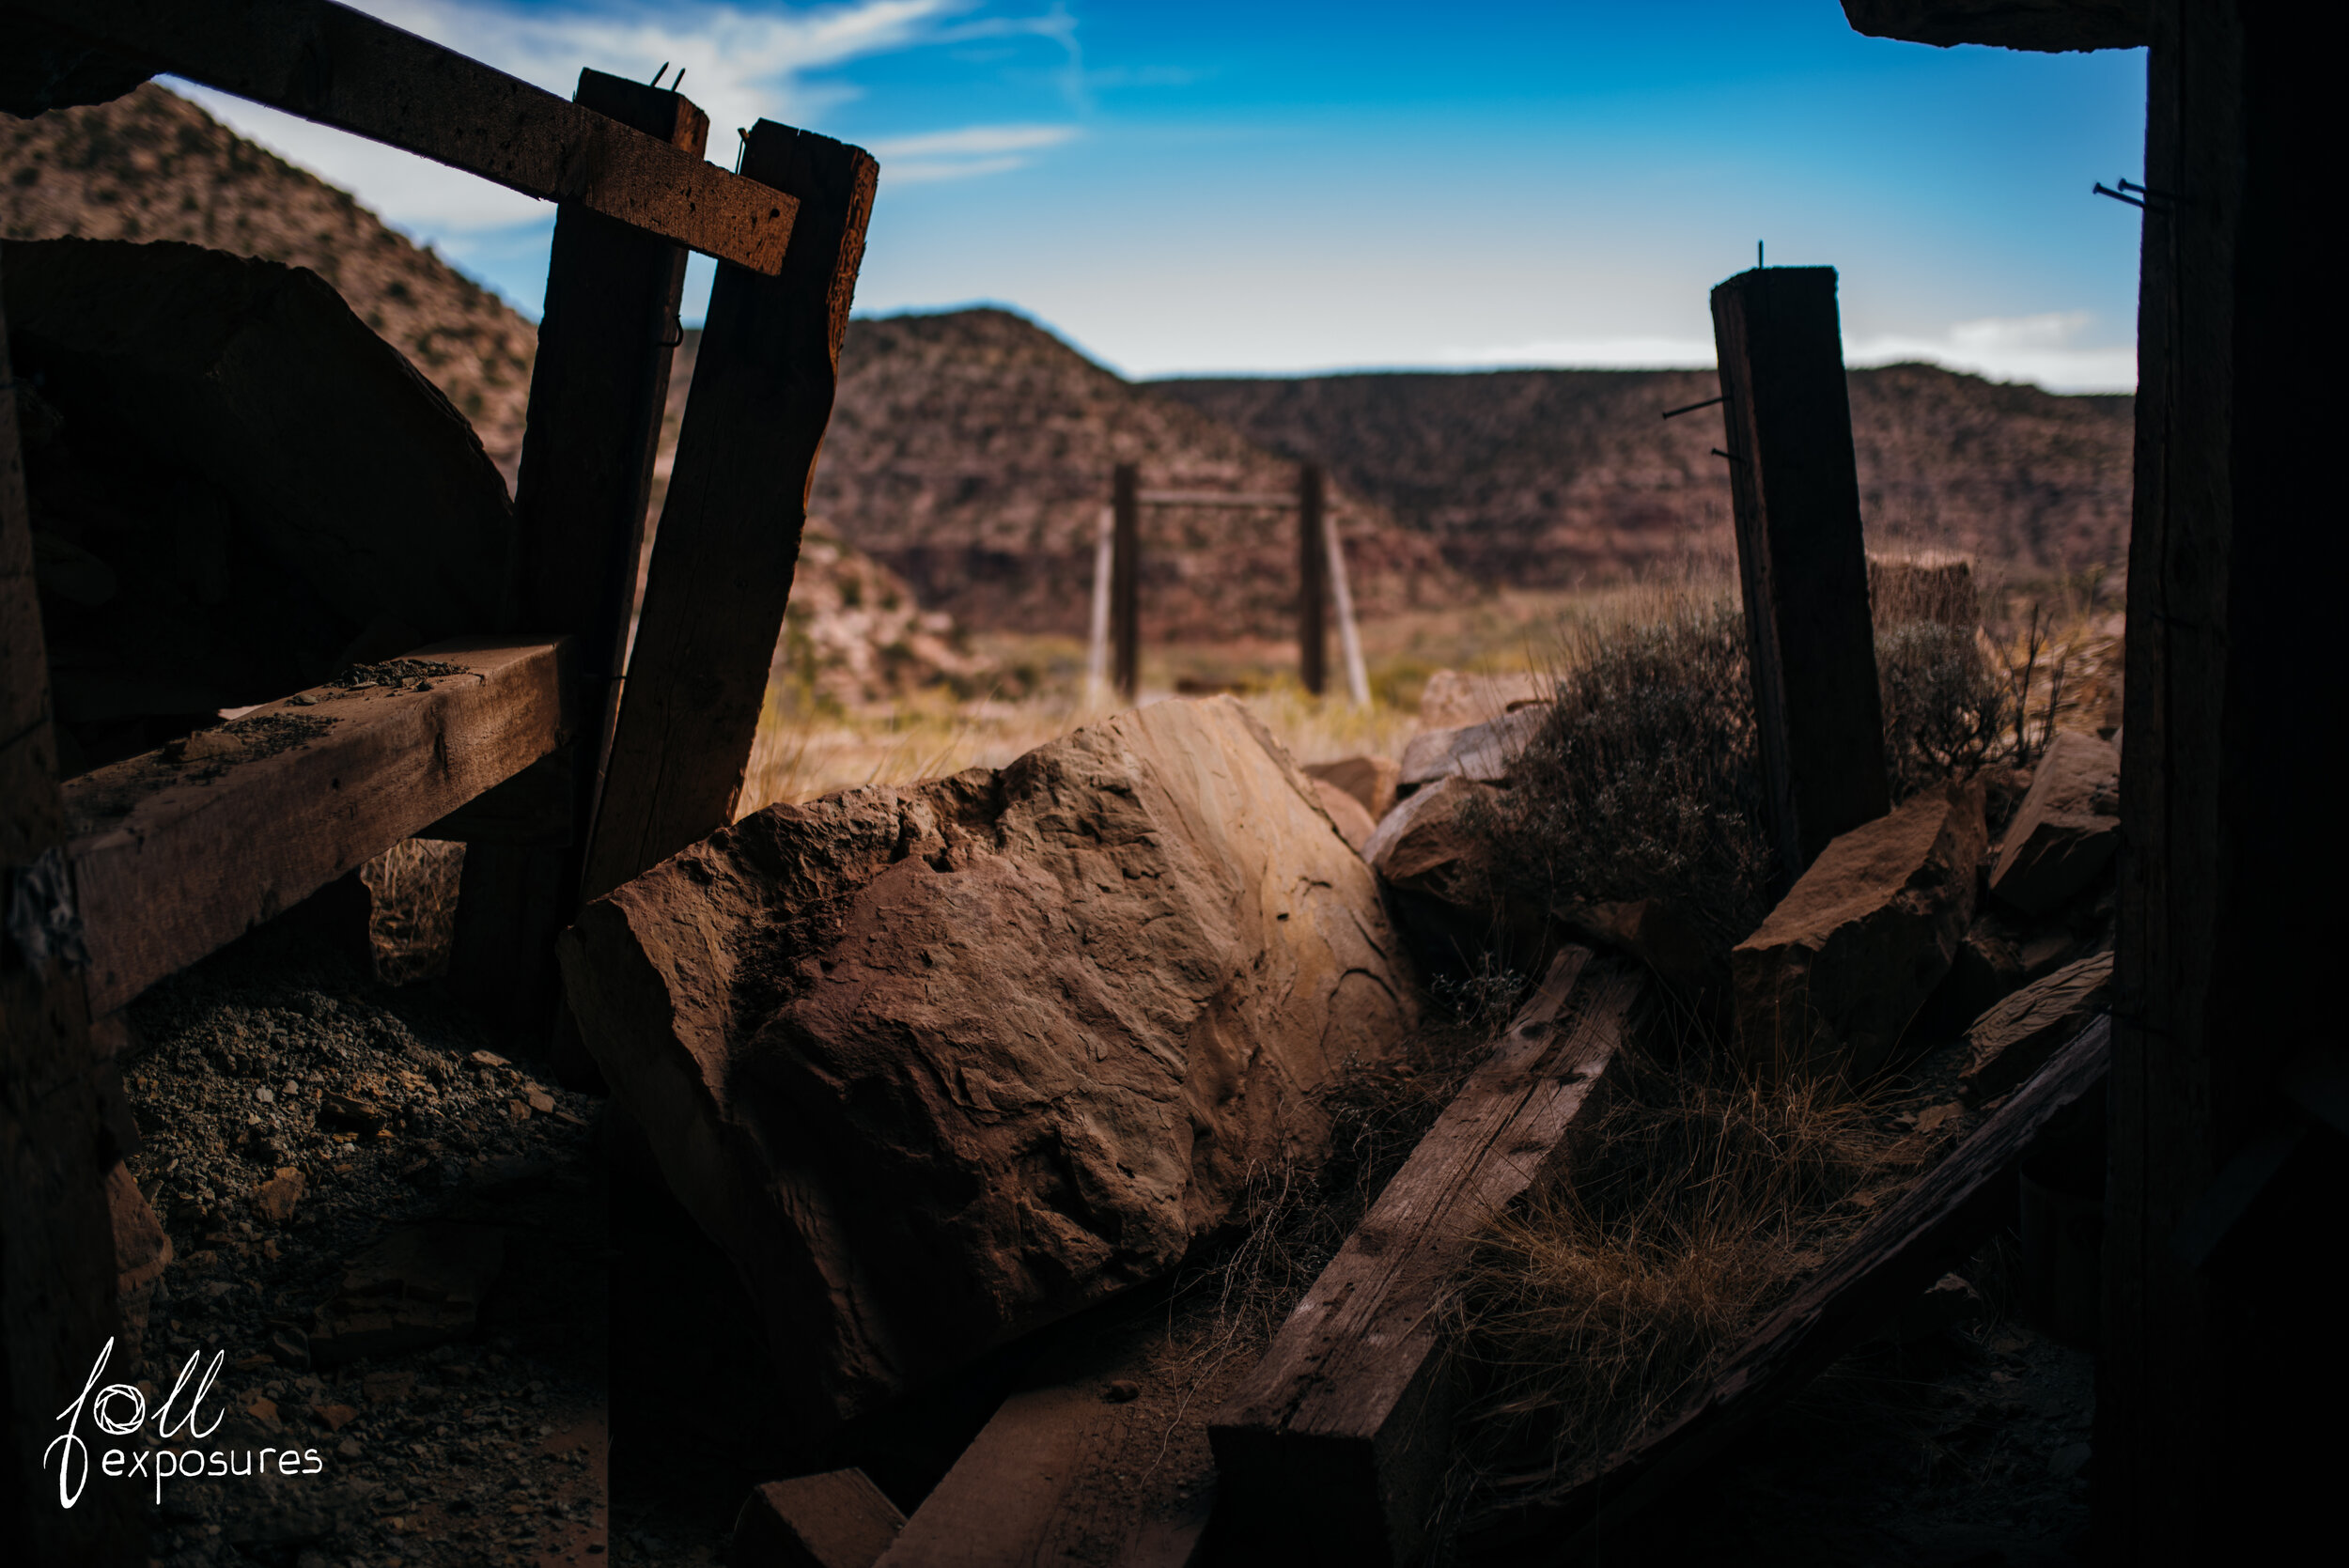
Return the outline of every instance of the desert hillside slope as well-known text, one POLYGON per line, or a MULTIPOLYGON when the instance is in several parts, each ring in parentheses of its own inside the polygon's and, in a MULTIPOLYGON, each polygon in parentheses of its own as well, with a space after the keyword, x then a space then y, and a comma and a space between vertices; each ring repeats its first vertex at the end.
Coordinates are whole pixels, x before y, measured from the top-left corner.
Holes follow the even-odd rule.
MULTIPOLYGON (((1661 413, 1717 395, 1713 371, 1531 370, 1478 373, 1384 373, 1297 378, 1171 380, 1151 383, 1155 391, 1211 413, 1274 451, 1316 455, 1355 489, 1390 508, 1402 524, 1438 539, 1449 562, 1478 581, 1548 586, 1603 580, 1728 546, 1729 497, 1719 413, 1709 408, 1665 422, 1661 413)), ((1960 550, 2024 573, 2121 564, 2130 514, 2133 399, 2125 396, 2063 396, 1917 364, 1852 371, 1850 388, 1863 514, 1875 542, 1960 550)))
POLYGON ((510 482, 518 457, 536 336, 533 325, 494 295, 381 223, 350 195, 241 138, 196 105, 150 83, 112 102, 51 112, 26 120, 0 114, 0 240, 70 238, 183 241, 312 270, 336 287, 357 314, 402 352, 464 412, 510 482))

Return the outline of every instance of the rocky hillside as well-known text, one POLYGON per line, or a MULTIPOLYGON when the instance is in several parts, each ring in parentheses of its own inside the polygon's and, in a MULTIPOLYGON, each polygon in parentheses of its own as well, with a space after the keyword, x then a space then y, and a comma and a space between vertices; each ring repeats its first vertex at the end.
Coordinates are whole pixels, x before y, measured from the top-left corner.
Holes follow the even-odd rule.
MULTIPOLYGON (((1555 585, 1607 579, 1729 547, 1729 483, 1714 448, 1723 444, 1719 414, 1709 409, 1664 422, 1659 413, 1718 394, 1714 373, 1548 370, 1485 373, 1393 373, 1282 379, 1183 380, 1153 382, 1153 391, 1212 414, 1276 452, 1317 455, 1353 489, 1388 507, 1405 526, 1439 540, 1447 561, 1477 581, 1555 585)), ((2133 398, 2061 396, 1915 364, 1852 371, 1850 384, 1863 515, 1877 542, 1958 550, 2020 571, 2075 569, 2123 561, 2130 510, 2133 398)))
POLYGON ((467 415, 510 483, 518 458, 536 334, 531 324, 499 299, 382 224, 350 195, 237 136, 197 106, 150 83, 114 101, 21 119, 0 114, 0 240, 67 238, 180 241, 310 269, 334 285, 361 318, 402 351, 467 415))
MULTIPOLYGON (((840 390, 811 502, 811 517, 902 574, 924 600, 973 626, 1081 633, 1086 625, 1099 520, 1115 463, 1139 463, 1143 486, 1294 493, 1297 468, 1193 409, 1125 381, 1026 318, 1000 309, 855 319, 845 342, 840 390)), ((1173 639, 1284 634, 1293 627, 1297 545, 1292 513, 1152 507, 1143 521, 1145 636, 1173 639)), ((1470 587, 1444 567, 1431 542, 1339 484, 1331 499, 1347 548, 1357 602, 1363 614, 1464 597, 1470 587)), ((681 409, 699 339, 690 334, 672 380, 672 420, 681 409)))

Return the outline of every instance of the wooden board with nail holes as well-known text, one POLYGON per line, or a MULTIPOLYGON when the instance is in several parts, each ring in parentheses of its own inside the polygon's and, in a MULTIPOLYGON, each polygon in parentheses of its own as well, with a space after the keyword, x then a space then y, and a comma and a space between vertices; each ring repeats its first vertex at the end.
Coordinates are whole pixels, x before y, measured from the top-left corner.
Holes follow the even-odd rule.
POLYGON ((1484 1065, 1473 1074, 1287 1320, 1264 1361, 1210 1421, 1222 1501, 1238 1534, 1329 1553, 1329 1560, 1406 1562, 1416 1557, 1448 1458, 1452 1397, 1438 1314, 1441 1297, 1474 1233, 1554 1170, 1572 1128, 1622 1042, 1641 977, 1572 947, 1562 953, 1484 1065))
POLYGON ((8 0, 8 10, 110 54, 426 157, 539 199, 570 202, 718 258, 770 275, 781 269, 798 205, 791 197, 478 61, 330 0, 225 0, 194 7, 179 0, 8 0))
POLYGON ((68 783, 69 847, 90 962, 88 980, 94 1012, 112 1012, 154 983, 239 937, 552 751, 569 729, 568 643, 464 638, 418 650, 409 657, 453 665, 462 672, 393 689, 320 687, 254 710, 230 725, 196 733, 178 758, 172 747, 101 768, 68 783), (273 752, 241 740, 285 715, 330 720, 321 733, 273 752))

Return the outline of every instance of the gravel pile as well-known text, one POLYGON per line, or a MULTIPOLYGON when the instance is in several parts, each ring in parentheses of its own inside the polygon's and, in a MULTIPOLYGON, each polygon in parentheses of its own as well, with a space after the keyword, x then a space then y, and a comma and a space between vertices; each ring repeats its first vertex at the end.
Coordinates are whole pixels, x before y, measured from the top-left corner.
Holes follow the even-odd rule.
POLYGON ((431 985, 382 985, 319 934, 280 922, 152 990, 133 1006, 120 1066, 143 1144, 130 1167, 173 1239, 176 1256, 149 1307, 140 1378, 163 1395, 191 1357, 225 1358, 202 1418, 226 1417, 200 1448, 228 1452, 232 1468, 262 1449, 299 1450, 303 1472, 163 1481, 152 1552, 166 1564, 391 1565, 603 1561, 604 1210, 591 1156, 596 1102, 536 1079, 514 1053, 431 985))

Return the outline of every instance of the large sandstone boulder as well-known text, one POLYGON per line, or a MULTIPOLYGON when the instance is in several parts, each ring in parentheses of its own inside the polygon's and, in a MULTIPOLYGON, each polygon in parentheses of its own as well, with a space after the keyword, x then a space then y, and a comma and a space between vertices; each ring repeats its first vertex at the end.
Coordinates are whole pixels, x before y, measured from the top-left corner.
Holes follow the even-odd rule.
POLYGON ((588 1045, 686 1207, 735 1260, 764 1316, 772 1351, 801 1400, 777 1421, 818 1423, 853 1414, 1016 1335, 1168 1271, 1229 1217, 1252 1172, 1322 1153, 1328 1126, 1315 1095, 1348 1060, 1388 1056, 1414 1024, 1414 984, 1368 867, 1331 829, 1310 783, 1243 706, 1223 698, 1159 704, 1101 721, 998 769, 771 807, 719 832, 589 907, 563 942, 565 979, 588 1045))
POLYGON ((1731 972, 1740 1048, 1755 1065, 1768 1071, 1844 1071, 1861 1077, 1881 1065, 1919 1009, 1949 970, 1974 913, 1976 884, 1986 841, 1981 787, 1969 784, 1922 792, 1890 813, 1834 839, 1758 929, 1731 952, 1731 972))
POLYGON ((2030 914, 2046 913, 2089 887, 2111 862, 2119 846, 2119 751, 2113 744, 2076 732, 2059 732, 2038 763, 2030 788, 2006 831, 1990 880, 1991 892, 2002 901, 2030 914))

